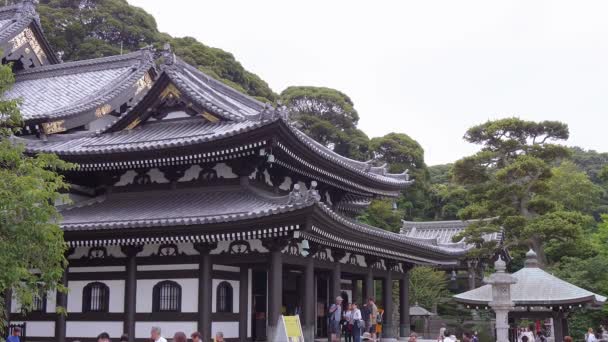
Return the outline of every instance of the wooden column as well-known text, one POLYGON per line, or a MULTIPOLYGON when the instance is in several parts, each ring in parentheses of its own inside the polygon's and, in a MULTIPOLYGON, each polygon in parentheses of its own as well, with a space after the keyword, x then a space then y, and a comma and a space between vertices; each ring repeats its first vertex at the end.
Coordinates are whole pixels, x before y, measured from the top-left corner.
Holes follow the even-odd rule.
POLYGON ((243 266, 240 268, 239 289, 239 340, 243 342, 247 341, 248 323, 248 314, 249 292, 249 268, 243 266))
POLYGON ((399 336, 403 338, 407 338, 410 333, 409 300, 409 271, 406 271, 399 280, 399 308, 400 312, 399 314, 400 318, 399 325, 399 336))
POLYGON ((199 253, 198 291, 198 329, 203 336, 203 341, 208 341, 211 337, 212 286, 212 265, 210 251, 217 247, 217 243, 200 243, 193 246, 199 253))
POLYGON ((122 246, 121 251, 127 256, 126 265, 126 275, 127 275, 125 283, 125 299, 123 327, 123 331, 129 336, 129 342, 135 342, 135 322, 136 304, 137 282, 136 276, 137 268, 136 255, 142 250, 142 246, 122 246))
POLYGON ((331 286, 332 292, 331 290, 332 297, 330 301, 331 303, 335 302, 336 297, 340 296, 341 294, 341 266, 339 262, 335 261, 334 262, 332 272, 332 281, 331 286))
POLYGON ((282 305, 283 271, 283 265, 281 248, 276 247, 271 250, 271 259, 269 272, 268 311, 268 336, 270 340, 274 339, 276 332, 276 328, 281 312, 282 305))
MULTIPOLYGON (((55 327, 55 337, 57 342, 66 342, 66 314, 57 314, 56 318, 55 327)), ((67 310, 67 293, 61 292, 57 292, 56 303, 57 306, 61 306, 67 310)), ((61 283, 66 289, 68 285, 68 277, 69 267, 66 267, 62 276, 61 283)))
POLYGON ((383 288, 384 310, 383 324, 382 335, 383 339, 386 338, 395 338, 395 332, 393 328, 393 288, 393 272, 387 264, 387 274, 385 280, 383 284, 384 290, 383 288))
POLYGON ((364 293, 363 304, 366 303, 369 298, 371 298, 375 297, 374 292, 374 281, 373 272, 371 267, 368 263, 367 268, 367 272, 365 276, 364 283, 364 293))
POLYGON ((311 256, 307 257, 304 275, 304 295, 303 302, 304 308, 303 312, 304 316, 303 326, 305 342, 314 342, 315 329, 316 305, 317 300, 314 295, 315 291, 314 274, 314 260, 311 256))

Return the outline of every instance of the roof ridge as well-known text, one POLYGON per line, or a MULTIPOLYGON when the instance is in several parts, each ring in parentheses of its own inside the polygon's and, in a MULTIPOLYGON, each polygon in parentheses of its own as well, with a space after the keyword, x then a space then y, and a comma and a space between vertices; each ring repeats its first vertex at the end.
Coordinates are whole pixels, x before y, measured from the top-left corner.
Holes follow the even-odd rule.
POLYGON ((44 74, 65 70, 69 71, 68 74, 79 72, 84 72, 81 70, 77 70, 78 67, 89 67, 118 62, 125 62, 131 60, 139 60, 143 61, 147 55, 152 56, 148 49, 142 49, 140 50, 121 55, 117 55, 67 62, 37 67, 17 72, 15 76, 17 81, 40 78, 47 75, 44 74))

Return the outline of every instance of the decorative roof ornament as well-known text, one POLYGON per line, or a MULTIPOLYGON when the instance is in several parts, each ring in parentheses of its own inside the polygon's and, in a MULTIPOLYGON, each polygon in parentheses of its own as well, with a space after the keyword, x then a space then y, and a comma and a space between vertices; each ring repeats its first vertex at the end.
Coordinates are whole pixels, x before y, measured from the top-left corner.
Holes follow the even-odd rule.
POLYGON ((176 61, 176 57, 174 52, 172 50, 170 43, 166 42, 163 46, 162 50, 160 52, 160 56, 163 60, 163 64, 166 66, 174 65, 176 61))
POLYGON ((318 183, 316 181, 312 181, 309 189, 302 188, 300 184, 294 184, 293 188, 288 197, 288 204, 294 205, 298 205, 305 204, 313 202, 318 202, 321 200, 321 196, 316 188, 318 183))
POLYGON ((274 121, 276 117, 275 116, 275 111, 271 104, 267 102, 267 103, 264 104, 264 108, 263 109, 260 113, 260 121, 264 123, 265 122, 267 122, 274 121))
POLYGON ((527 268, 538 268, 539 266, 538 262, 537 253, 532 249, 530 249, 526 254, 526 258, 524 263, 524 267, 527 268))
POLYGON ((36 9, 36 5, 37 1, 35 0, 23 0, 20 4, 19 9, 18 7, 17 13, 22 17, 31 17, 36 19, 39 20, 38 13, 37 15, 36 9))

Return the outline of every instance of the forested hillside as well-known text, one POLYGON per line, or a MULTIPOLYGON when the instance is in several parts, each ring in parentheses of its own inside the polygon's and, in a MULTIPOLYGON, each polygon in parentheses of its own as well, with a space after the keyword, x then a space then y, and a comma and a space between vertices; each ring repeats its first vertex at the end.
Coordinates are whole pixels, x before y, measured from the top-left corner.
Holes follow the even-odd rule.
POLYGON ((220 79, 243 92, 265 101, 275 101, 276 95, 264 80, 248 71, 229 53, 220 49, 210 47, 190 37, 176 38, 164 33, 159 32, 155 19, 143 9, 129 5, 126 0, 41 0, 38 6, 43 28, 52 45, 65 61, 78 60, 119 54, 123 52, 132 51, 150 45, 161 47, 164 43, 169 42, 178 56, 216 78, 220 79))

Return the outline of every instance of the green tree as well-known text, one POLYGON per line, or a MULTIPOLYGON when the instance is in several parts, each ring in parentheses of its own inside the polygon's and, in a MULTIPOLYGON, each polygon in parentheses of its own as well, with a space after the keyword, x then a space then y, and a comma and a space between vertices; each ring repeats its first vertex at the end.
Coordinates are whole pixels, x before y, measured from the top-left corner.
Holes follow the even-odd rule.
POLYGON ((337 153, 356 160, 367 160, 369 156, 369 138, 357 127, 359 116, 351 99, 345 94, 337 90, 323 87, 295 86, 286 88, 280 95, 281 101, 287 106, 292 118, 300 127, 303 132, 318 142, 332 149, 337 153))
POLYGON ((393 232, 399 232, 402 224, 401 220, 403 216, 403 212, 399 210, 395 210, 391 200, 383 199, 385 200, 379 199, 371 201, 372 202, 362 215, 358 217, 358 220, 364 223, 393 232))
POLYGON ((451 172, 453 164, 443 164, 430 166, 428 168, 430 179, 431 184, 447 184, 451 183, 451 179, 452 177, 451 172))
POLYGON ((448 281, 444 271, 433 269, 435 268, 424 266, 414 267, 410 272, 409 281, 410 281, 409 292, 410 304, 412 305, 416 303, 428 309, 434 309, 441 299, 450 295, 447 286, 448 281))
MULTIPOLYGON (((43 154, 34 157, 24 156, 24 147, 13 143, 11 136, 14 131, 18 129, 21 123, 17 100, 2 100, 0 104, 0 209, 2 215, 0 221, 0 294, 6 295, 10 289, 21 304, 23 312, 30 309, 34 298, 43 292, 58 288, 64 290, 59 283, 66 261, 64 257, 65 245, 62 232, 57 223, 60 218, 54 203, 64 197, 58 192, 66 189, 66 184, 56 171, 66 169, 69 165, 59 160, 56 156, 43 154)), ((12 86, 14 79, 10 66, 4 64, 0 69, 0 97, 12 86)), ((0 300, 0 311, 5 314, 4 300, 0 300)), ((0 328, 5 326, 6 318, 3 313, 0 328)))
POLYGON ((599 186, 594 184, 589 178, 587 174, 579 170, 577 166, 571 161, 563 161, 559 166, 552 169, 552 176, 547 183, 548 190, 547 195, 548 199, 558 204, 560 209, 590 213, 594 212, 599 204, 604 190, 599 186))
POLYGON ((154 18, 142 9, 128 4, 126 0, 87 0, 83 1, 63 0, 41 0, 38 8, 45 33, 51 44, 65 61, 79 60, 114 55, 135 50, 151 45, 159 48, 168 41, 173 47, 176 54, 192 65, 240 91, 264 101, 274 102, 276 95, 260 77, 246 70, 231 54, 220 49, 209 47, 190 37, 174 38, 167 34, 159 32, 154 18))
POLYGON ((454 179, 469 190, 470 204, 459 213, 463 219, 476 218, 499 217, 495 220, 483 222, 466 229, 458 238, 465 237, 471 241, 482 241, 481 234, 504 227, 507 238, 511 244, 528 244, 537 252, 541 264, 546 264, 547 260, 544 249, 544 239, 549 236, 566 240, 580 237, 580 223, 571 222, 576 218, 582 219, 583 215, 558 214, 542 217, 558 209, 557 204, 546 197, 549 191, 548 182, 552 178, 551 163, 568 156, 568 149, 552 142, 566 140, 569 135, 567 124, 553 121, 532 122, 514 118, 508 118, 488 122, 472 127, 466 133, 463 139, 482 146, 481 150, 473 156, 466 157, 456 162, 453 168, 454 179), (568 223, 564 226, 549 227, 549 223, 568 223))

